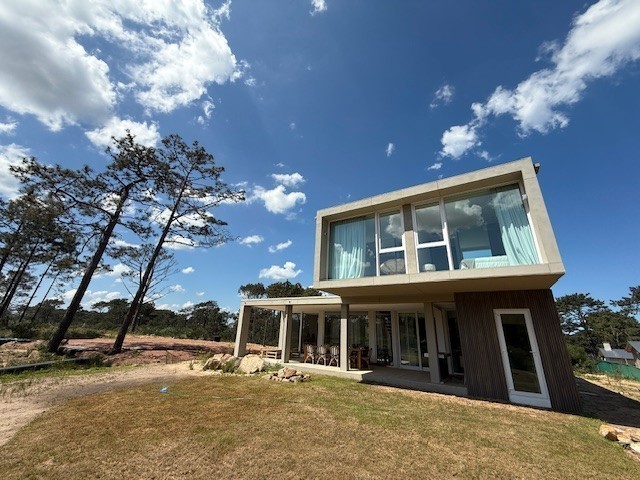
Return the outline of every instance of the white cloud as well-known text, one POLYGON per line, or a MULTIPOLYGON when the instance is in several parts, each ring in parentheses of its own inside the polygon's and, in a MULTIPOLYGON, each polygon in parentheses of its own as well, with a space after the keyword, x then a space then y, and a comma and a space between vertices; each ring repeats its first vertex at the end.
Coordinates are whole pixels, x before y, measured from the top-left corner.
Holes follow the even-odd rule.
POLYGON ((395 149, 395 145, 394 144, 390 142, 387 146, 386 149, 386 156, 389 157, 393 154, 395 149))
POLYGON ((203 115, 199 115, 196 120, 200 125, 206 125, 208 120, 210 119, 215 108, 215 104, 210 100, 206 100, 201 104, 203 111, 203 115))
POLYGON ((117 117, 113 117, 108 120, 104 126, 90 131, 84 132, 88 139, 97 147, 105 148, 112 144, 112 137, 119 138, 125 136, 127 129, 134 136, 137 143, 147 146, 156 146, 160 139, 157 123, 153 122, 138 122, 127 119, 121 119, 117 117))
POLYGON ((295 270, 296 264, 292 262, 287 261, 282 267, 275 265, 273 265, 268 268, 261 269, 259 274, 259 278, 266 278, 276 280, 283 280, 295 278, 297 276, 303 271, 299 269, 295 270))
POLYGON ((476 133, 476 127, 471 125, 463 125, 461 126, 453 126, 443 133, 441 141, 443 147, 441 152, 443 156, 448 156, 454 158, 458 158, 472 148, 481 144, 476 133))
POLYGON ((200 297, 204 296, 205 292, 203 291, 199 291, 195 293, 197 294, 196 295, 200 297))
POLYGON ((10 135, 14 133, 18 125, 18 122, 14 120, 9 119, 7 122, 0 122, 0 134, 10 135))
POLYGON ((563 44, 556 42, 546 42, 541 49, 550 55, 551 67, 536 71, 511 90, 499 85, 485 103, 474 103, 471 107, 474 117, 468 125, 453 127, 443 134, 441 155, 458 158, 479 144, 477 130, 485 125, 489 116, 509 115, 517 122, 519 135, 525 136, 534 131, 544 134, 554 129, 565 127, 570 123, 566 108, 580 101, 589 83, 596 79, 611 76, 627 64, 640 59, 640 3, 636 0, 600 0, 575 18, 563 44), (473 137, 461 142, 450 142, 451 136, 444 138, 453 128, 466 129, 467 133, 473 133, 473 137))
MULTIPOLYGON (((102 302, 107 302, 119 298, 124 298, 126 297, 122 292, 102 290, 98 291, 87 290, 84 294, 82 304, 83 308, 92 308, 95 303, 102 302)), ((63 293, 60 298, 64 303, 66 305, 71 301, 77 290, 76 288, 63 293)))
POLYGON ((189 266, 181 270, 182 273, 185 274, 190 274, 195 272, 195 269, 193 267, 189 266))
POLYGON ((131 271, 130 267, 122 263, 119 263, 112 267, 110 271, 106 273, 107 276, 116 277, 120 277, 125 274, 129 273, 131 271))
POLYGON ((191 301, 187 301, 181 305, 181 309, 187 309, 193 307, 195 304, 191 301))
POLYGON ((311 3, 313 8, 310 13, 312 14, 310 15, 315 15, 319 13, 325 12, 327 9, 326 1, 324 0, 311 0, 311 3))
POLYGON ((243 238, 239 240, 239 243, 250 247, 253 245, 258 244, 264 241, 263 237, 259 235, 252 235, 243 238))
POLYGON ((296 172, 291 174, 271 174, 271 177, 279 184, 281 184, 287 187, 295 187, 306 182, 306 179, 299 173, 296 172))
POLYGON ((268 250, 271 254, 272 253, 286 249, 291 246, 293 242, 290 239, 286 241, 278 244, 274 246, 269 246, 268 250))
POLYGON ((0 145, 0 195, 8 198, 12 198, 16 197, 18 193, 19 183, 9 170, 10 166, 19 164, 24 157, 30 156, 30 152, 28 148, 12 143, 8 145, 0 145))
POLYGON ((133 244, 125 241, 121 239, 110 240, 110 245, 117 248, 140 248, 140 244, 133 244))
POLYGON ((255 78, 251 76, 249 76, 249 77, 245 79, 244 84, 250 87, 255 87, 257 84, 257 82, 255 78))
POLYGON ((261 200, 268 211, 277 214, 282 214, 287 213, 298 204, 304 204, 306 201, 306 195, 302 192, 294 192, 286 193, 284 185, 278 185, 273 189, 267 190, 260 186, 254 186, 253 195, 247 199, 247 203, 251 203, 256 200, 261 200))
POLYGON ((438 170, 442 168, 443 164, 442 162, 436 162, 427 168, 427 170, 438 170))
POLYGON ((202 0, 191 0, 179 2, 143 2, 132 0, 107 0, 3 2, 0 11, 0 105, 16 113, 33 115, 52 130, 57 131, 67 125, 79 124, 93 126, 107 124, 119 105, 131 95, 148 111, 170 112, 176 108, 190 104, 205 94, 209 85, 231 82, 241 77, 248 64, 236 60, 220 27, 220 21, 229 15, 229 3, 214 11, 202 0), (99 48, 103 43, 116 48, 99 48))
POLYGON ((183 286, 179 284, 176 284, 171 286, 170 285, 169 289, 171 292, 180 293, 185 292, 185 290, 183 286))
POLYGON ((291 130, 295 130, 296 128, 296 124, 295 122, 291 122, 289 125, 289 129, 291 130))
POLYGON ((434 109, 441 105, 448 105, 453 99, 455 91, 454 87, 450 85, 446 84, 436 90, 432 101, 429 108, 434 109))
POLYGON ((285 166, 286 165, 281 162, 280 162, 273 165, 280 168, 284 168, 285 166))

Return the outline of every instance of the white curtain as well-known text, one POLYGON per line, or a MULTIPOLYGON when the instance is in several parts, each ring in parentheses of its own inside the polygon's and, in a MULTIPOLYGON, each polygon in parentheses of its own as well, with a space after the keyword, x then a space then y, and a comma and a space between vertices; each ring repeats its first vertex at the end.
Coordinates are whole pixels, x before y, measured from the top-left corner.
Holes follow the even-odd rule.
POLYGON ((500 228, 502 240, 510 265, 525 265, 538 263, 538 259, 534 241, 522 200, 519 188, 509 187, 511 189, 497 192, 493 200, 496 215, 500 228))
POLYGON ((365 218, 358 219, 332 225, 331 240, 331 247, 333 251, 332 259, 330 267, 330 278, 335 279, 360 278, 364 276, 366 259, 366 222, 365 218))

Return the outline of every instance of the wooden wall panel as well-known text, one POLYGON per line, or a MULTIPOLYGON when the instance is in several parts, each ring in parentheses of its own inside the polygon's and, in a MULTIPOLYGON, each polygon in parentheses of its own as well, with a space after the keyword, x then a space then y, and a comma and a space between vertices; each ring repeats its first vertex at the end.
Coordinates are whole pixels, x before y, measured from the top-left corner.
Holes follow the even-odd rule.
POLYGON ((494 309, 529 309, 538 343, 539 351, 553 409, 566 412, 580 412, 580 401, 568 354, 560 327, 560 323, 552 293, 548 290, 507 291, 497 292, 469 292, 456 294, 455 299, 465 366, 465 378, 470 396, 503 400, 508 400, 508 394, 495 323, 494 309))

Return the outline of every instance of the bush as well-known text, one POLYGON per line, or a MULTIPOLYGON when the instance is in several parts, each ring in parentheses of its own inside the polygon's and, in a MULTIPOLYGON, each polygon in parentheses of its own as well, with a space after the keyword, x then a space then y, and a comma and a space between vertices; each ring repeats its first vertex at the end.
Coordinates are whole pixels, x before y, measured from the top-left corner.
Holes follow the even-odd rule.
POLYGON ((23 323, 19 323, 11 327, 11 332, 12 336, 19 338, 31 339, 37 337, 37 332, 35 328, 31 324, 23 323))
POLYGON ((585 349, 581 346, 567 343, 567 349, 571 359, 572 367, 576 370, 588 372, 593 372, 595 364, 595 362, 587 353, 585 349))

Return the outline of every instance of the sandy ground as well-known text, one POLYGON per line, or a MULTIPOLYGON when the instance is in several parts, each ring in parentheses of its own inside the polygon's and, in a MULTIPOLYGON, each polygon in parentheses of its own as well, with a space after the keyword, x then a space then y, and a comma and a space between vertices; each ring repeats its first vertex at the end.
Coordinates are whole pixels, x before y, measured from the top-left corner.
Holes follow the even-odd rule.
MULTIPOLYGON (((186 378, 213 374, 203 371, 200 363, 193 363, 215 353, 230 352, 233 348, 231 343, 175 339, 147 336, 129 336, 125 344, 125 351, 110 358, 116 366, 132 366, 98 373, 33 378, 0 384, 0 447, 8 442, 18 430, 43 412, 70 399, 116 389, 156 383, 159 389, 164 385, 186 378)), ((585 415, 600 419, 604 422, 640 428, 640 383, 623 380, 613 380, 603 375, 589 375, 577 379, 585 415)), ((107 351, 112 343, 113 339, 93 339, 89 340, 71 340, 66 346, 83 351, 107 351)), ((247 349, 251 352, 258 352, 262 346, 250 344, 247 349)), ((16 348, 24 350, 26 346, 22 345, 16 348)), ((511 406, 501 405, 505 409, 511 406)))

